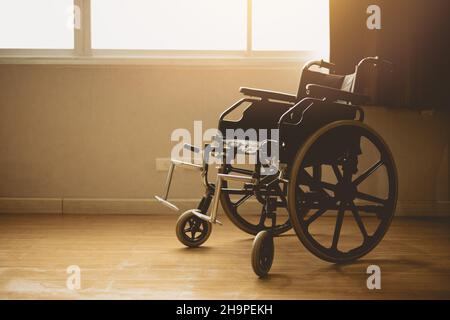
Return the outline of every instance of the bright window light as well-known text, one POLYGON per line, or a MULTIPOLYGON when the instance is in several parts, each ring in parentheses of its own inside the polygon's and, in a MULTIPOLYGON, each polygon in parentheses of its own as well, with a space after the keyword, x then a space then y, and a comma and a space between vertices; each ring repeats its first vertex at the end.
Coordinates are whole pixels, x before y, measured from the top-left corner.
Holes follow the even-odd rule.
POLYGON ((74 49, 73 9, 73 0, 0 0, 0 48, 7 49, 74 49))
POLYGON ((247 0, 91 0, 91 23, 92 33, 91 37, 93 49, 185 50, 246 50, 247 0))
POLYGON ((323 55, 328 56, 329 46, 329 0, 253 0, 253 50, 262 51, 313 51, 323 55))

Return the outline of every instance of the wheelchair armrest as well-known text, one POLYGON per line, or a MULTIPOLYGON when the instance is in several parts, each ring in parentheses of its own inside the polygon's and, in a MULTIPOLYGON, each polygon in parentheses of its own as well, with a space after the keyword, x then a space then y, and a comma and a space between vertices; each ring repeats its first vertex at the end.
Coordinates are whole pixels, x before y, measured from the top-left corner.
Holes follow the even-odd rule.
POLYGON ((297 102, 297 97, 294 95, 284 93, 258 89, 244 87, 240 87, 240 92, 247 96, 256 97, 258 97, 264 99, 270 99, 288 102, 293 103, 297 102))
POLYGON ((369 102, 370 98, 367 96, 349 92, 337 89, 330 87, 313 84, 310 84, 306 86, 308 96, 315 98, 325 98, 332 101, 341 100, 347 101, 357 105, 363 105, 369 102))

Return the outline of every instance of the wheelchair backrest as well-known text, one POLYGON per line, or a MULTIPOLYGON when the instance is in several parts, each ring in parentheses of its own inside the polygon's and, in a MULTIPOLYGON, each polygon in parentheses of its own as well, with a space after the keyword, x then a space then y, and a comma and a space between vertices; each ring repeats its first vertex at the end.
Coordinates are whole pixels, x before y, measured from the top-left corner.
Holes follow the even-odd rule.
POLYGON ((299 87, 297 94, 297 100, 299 101, 307 96, 306 89, 307 84, 315 84, 334 88, 350 92, 354 92, 354 86, 356 77, 356 73, 348 75, 327 74, 317 71, 310 70, 309 68, 311 65, 306 65, 302 72, 299 87))
POLYGON ((302 71, 299 87, 297 94, 297 100, 299 101, 307 96, 306 90, 306 86, 310 84, 316 84, 354 93, 363 94, 369 96, 373 102, 380 100, 380 93, 376 91, 379 83, 387 81, 386 76, 380 78, 380 74, 386 75, 386 72, 392 72, 393 65, 390 61, 384 60, 377 57, 366 57, 356 65, 354 73, 346 75, 334 74, 334 64, 321 61, 312 61, 306 64, 302 71), (321 68, 329 69, 330 73, 325 73, 311 69, 315 66, 321 68), (367 68, 367 66, 372 68, 367 68))

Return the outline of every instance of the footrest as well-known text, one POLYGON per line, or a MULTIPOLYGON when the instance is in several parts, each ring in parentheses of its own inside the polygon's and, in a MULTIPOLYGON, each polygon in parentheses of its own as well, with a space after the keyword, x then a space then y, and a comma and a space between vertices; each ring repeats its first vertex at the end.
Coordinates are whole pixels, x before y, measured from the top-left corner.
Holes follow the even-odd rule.
POLYGON ((207 221, 211 223, 216 223, 220 225, 224 225, 218 220, 212 221, 211 217, 207 215, 201 213, 199 210, 195 209, 191 211, 192 213, 201 219, 207 221))
POLYGON ((173 204, 166 200, 165 200, 162 198, 158 196, 155 196, 155 199, 159 201, 162 204, 171 209, 175 211, 179 211, 179 208, 173 204))
POLYGON ((171 161, 174 165, 185 168, 189 169, 200 170, 198 171, 203 171, 203 166, 201 165, 196 164, 184 161, 182 161, 175 159, 171 159, 171 161))

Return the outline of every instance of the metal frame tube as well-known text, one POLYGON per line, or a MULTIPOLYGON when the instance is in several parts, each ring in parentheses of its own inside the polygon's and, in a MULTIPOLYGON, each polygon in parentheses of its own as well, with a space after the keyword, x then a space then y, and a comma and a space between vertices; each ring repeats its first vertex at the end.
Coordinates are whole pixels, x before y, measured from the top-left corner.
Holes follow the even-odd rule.
POLYGON ((235 181, 241 181, 254 183, 254 178, 250 177, 234 175, 224 174, 219 173, 217 175, 215 189, 213 203, 211 212, 210 216, 210 220, 212 223, 216 223, 217 219, 217 215, 219 203, 219 199, 222 188, 222 181, 230 181, 228 180, 235 181))
POLYGON ((157 200, 164 205, 174 210, 179 211, 178 207, 168 201, 168 198, 174 171, 176 166, 178 166, 190 169, 194 169, 199 171, 203 171, 203 166, 177 160, 173 159, 171 159, 171 165, 170 165, 166 180, 165 187, 164 195, 163 197, 155 196, 156 201, 157 200))
POLYGON ((173 174, 175 166, 176 165, 172 162, 170 166, 168 174, 166 180, 165 187, 164 200, 167 200, 171 184, 173 174))

